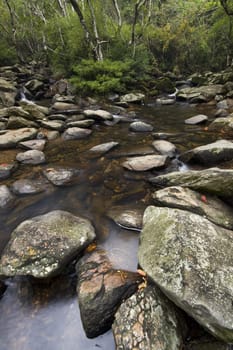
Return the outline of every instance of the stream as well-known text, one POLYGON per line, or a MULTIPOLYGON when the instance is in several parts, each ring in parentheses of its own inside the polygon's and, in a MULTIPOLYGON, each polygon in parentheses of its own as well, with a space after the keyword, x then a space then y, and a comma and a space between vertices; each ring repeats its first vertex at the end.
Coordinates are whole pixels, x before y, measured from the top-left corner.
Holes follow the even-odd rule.
MULTIPOLYGON (((151 145, 155 138, 151 133, 138 133, 129 131, 129 123, 120 123, 113 125, 94 124, 93 133, 89 138, 72 141, 65 141, 60 139, 49 141, 45 148, 46 160, 46 166, 61 166, 78 168, 81 172, 80 183, 67 187, 60 187, 43 193, 18 197, 15 207, 1 215, 0 240, 0 250, 2 251, 9 239, 11 231, 21 222, 29 218, 46 213, 51 210, 60 209, 89 218, 95 226, 98 246, 103 247, 108 253, 114 267, 135 271, 137 267, 137 253, 139 232, 127 230, 118 226, 106 216, 107 211, 114 206, 146 208, 151 202, 151 188, 146 180, 148 177, 175 170, 185 171, 188 166, 179 162, 175 158, 165 170, 136 173, 125 170, 121 164, 128 155, 142 155, 154 151, 151 145), (119 146, 100 158, 93 158, 87 152, 91 147, 109 141, 119 142, 119 146)), ((76 287, 75 274, 71 272, 64 272, 64 274, 53 279, 48 283, 38 284, 32 279, 24 277, 11 278, 6 281, 8 288, 0 302, 0 350, 67 350, 96 349, 111 350, 116 349, 111 331, 94 339, 87 339, 83 330, 79 314, 78 303, 75 289, 76 287)), ((206 144, 217 140, 217 136, 213 133, 209 132, 205 125, 193 126, 184 124, 184 120, 197 114, 205 114, 209 116, 209 120, 213 119, 214 107, 202 106, 194 106, 186 104, 177 104, 170 106, 159 106, 152 103, 144 106, 134 106, 133 109, 136 113, 136 119, 149 123, 154 126, 154 133, 172 133, 168 140, 177 146, 178 154, 197 146, 206 144)), ((40 177, 43 165, 31 166, 23 165, 8 179, 1 182, 10 186, 16 179, 40 177)), ((19 150, 14 150, 1 151, 0 158, 1 163, 12 161, 19 150)))

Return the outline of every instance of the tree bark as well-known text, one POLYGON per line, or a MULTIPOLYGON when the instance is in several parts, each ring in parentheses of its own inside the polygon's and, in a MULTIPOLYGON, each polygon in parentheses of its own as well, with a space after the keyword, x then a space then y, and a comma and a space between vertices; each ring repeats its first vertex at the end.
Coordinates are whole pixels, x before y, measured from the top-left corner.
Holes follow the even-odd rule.
POLYGON ((139 15, 139 11, 141 7, 145 4, 146 0, 137 0, 137 1, 135 5, 134 11, 134 15, 132 27, 131 38, 131 44, 133 48, 132 57, 134 58, 135 56, 136 48, 135 31, 138 18, 139 15))
POLYGON ((103 42, 100 41, 97 26, 96 19, 93 6, 92 5, 91 0, 87 0, 88 5, 90 10, 92 21, 94 36, 95 36, 96 46, 95 48, 98 59, 96 60, 100 61, 104 60, 103 59, 102 47, 101 46, 103 42))
POLYGON ((117 15, 118 23, 118 28, 120 29, 122 26, 122 21, 121 14, 117 0, 112 0, 113 2, 114 7, 117 15))

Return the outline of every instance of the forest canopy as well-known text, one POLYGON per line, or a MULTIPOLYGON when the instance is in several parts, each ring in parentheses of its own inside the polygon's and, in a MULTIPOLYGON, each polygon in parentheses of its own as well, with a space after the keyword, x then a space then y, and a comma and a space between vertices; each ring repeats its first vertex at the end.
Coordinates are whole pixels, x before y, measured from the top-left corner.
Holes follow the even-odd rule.
POLYGON ((0 0, 1 19, 0 56, 0 64, 4 65, 34 61, 48 63, 55 74, 62 76, 73 76, 76 84, 82 85, 83 80, 94 82, 93 90, 98 89, 99 79, 104 79, 106 90, 113 85, 120 89, 124 89, 125 84, 133 84, 135 79, 144 79, 147 74, 169 71, 176 74, 210 70, 220 70, 231 64, 233 56, 233 35, 232 31, 233 15, 233 6, 231 0, 95 0, 0 0))

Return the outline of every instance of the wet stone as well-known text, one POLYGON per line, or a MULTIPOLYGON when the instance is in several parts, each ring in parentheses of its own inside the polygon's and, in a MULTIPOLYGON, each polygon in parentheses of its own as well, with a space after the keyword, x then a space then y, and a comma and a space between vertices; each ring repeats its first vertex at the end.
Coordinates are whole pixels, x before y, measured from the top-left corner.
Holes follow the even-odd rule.
POLYGON ((140 231, 142 227, 142 222, 143 214, 144 210, 143 209, 125 208, 121 206, 111 207, 110 210, 107 212, 107 216, 111 218, 116 224, 126 229, 140 231))
POLYGON ((92 130, 84 128, 72 127, 73 128, 68 128, 62 135, 63 139, 66 140, 72 140, 85 138, 89 136, 92 132, 92 130))
POLYGON ((109 142, 102 144, 94 146, 88 151, 98 155, 101 155, 106 153, 114 148, 120 144, 117 142, 109 142))
POLYGON ((43 171, 44 176, 54 185, 57 186, 64 186, 71 185, 79 180, 78 179, 78 178, 80 174, 80 170, 71 168, 65 168, 59 167, 51 168, 51 167, 44 170, 43 171))
POLYGON ((209 118, 205 115, 200 115, 202 114, 198 115, 192 117, 185 120, 185 124, 194 125, 206 122, 208 119, 209 118))
POLYGON ((145 171, 157 168, 161 168, 165 166, 167 163, 168 158, 167 156, 157 155, 147 155, 149 156, 144 156, 128 158, 122 165, 125 168, 132 171, 145 171))
POLYGON ((23 164, 31 164, 35 165, 37 164, 41 164, 45 162, 45 156, 43 152, 38 150, 29 150, 29 151, 18 153, 16 157, 16 160, 23 164))
POLYGON ((38 180, 22 179, 21 179, 14 182, 11 187, 13 192, 18 195, 34 194, 39 193, 45 191, 47 187, 47 183, 45 181, 43 182, 38 180))
POLYGON ((4 163, 0 164, 0 180, 5 179, 11 176, 11 175, 17 168, 17 163, 15 162, 11 163, 4 163))
POLYGON ((14 147, 20 142, 34 138, 37 134, 37 129, 33 128, 20 128, 22 129, 14 130, 10 130, 5 133, 2 135, 0 135, 0 149, 12 148, 14 147))
POLYGON ((117 311, 113 325, 113 331, 117 350, 144 350, 148 349, 161 350, 178 350, 183 348, 182 329, 186 327, 180 323, 181 318, 176 308, 161 292, 156 286, 150 286, 137 292, 125 301, 122 304, 117 311))
POLYGON ((175 145, 168 141, 164 140, 157 140, 152 143, 153 146, 158 153, 162 155, 166 155, 171 158, 175 157, 177 150, 175 145))
POLYGON ((65 125, 63 121, 59 120, 47 121, 42 121, 44 120, 40 121, 40 125, 45 128, 53 130, 61 131, 64 130, 65 125))
POLYGON ((31 140, 27 141, 21 142, 19 144, 19 147, 30 150, 36 150, 43 151, 44 148, 46 144, 46 140, 31 140))
POLYGON ((139 121, 138 121, 131 123, 129 127, 130 130, 136 132, 149 132, 153 131, 153 126, 147 123, 139 121))
POLYGON ((100 110, 84 110, 83 112, 84 116, 88 117, 89 118, 93 118, 99 120, 112 120, 113 118, 112 114, 111 113, 104 110, 98 109, 100 110))
POLYGON ((86 120, 73 121, 67 122, 66 127, 68 128, 73 127, 86 128, 93 125, 96 122, 92 119, 84 119, 86 120))
POLYGON ((27 220, 18 225, 11 235, 11 238, 4 250, 0 262, 0 274, 4 276, 31 275, 37 278, 45 278, 59 274, 62 269, 82 252, 88 244, 90 244, 95 238, 95 234, 94 229, 89 220, 78 216, 75 216, 68 212, 59 210, 55 210, 43 215, 38 216, 27 220))
POLYGON ((0 210, 2 210, 10 208, 14 206, 15 198, 14 196, 6 185, 1 185, 0 188, 0 210))
POLYGON ((77 263, 76 267, 78 279, 77 290, 81 316, 83 324, 87 337, 92 338, 104 333, 111 328, 115 313, 122 301, 134 293, 137 289, 139 284, 142 280, 141 276, 136 273, 123 270, 116 270, 112 268, 112 265, 107 256, 105 251, 101 250, 97 250, 89 254, 87 254, 77 263))

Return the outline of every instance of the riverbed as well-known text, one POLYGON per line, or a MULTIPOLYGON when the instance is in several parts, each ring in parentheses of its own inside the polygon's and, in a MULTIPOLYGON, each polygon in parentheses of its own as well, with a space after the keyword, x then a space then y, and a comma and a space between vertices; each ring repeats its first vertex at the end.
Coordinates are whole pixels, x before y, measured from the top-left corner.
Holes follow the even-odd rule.
MULTIPOLYGON (((136 114, 135 120, 143 121, 152 125, 154 129, 152 133, 136 132, 129 131, 129 123, 121 122, 114 125, 94 124, 92 136, 82 140, 68 141, 57 139, 48 143, 45 148, 46 162, 45 166, 50 167, 60 166, 78 168, 81 174, 79 183, 68 187, 56 188, 43 193, 18 197, 14 208, 1 215, 0 240, 0 251, 4 249, 12 231, 18 224, 26 219, 43 214, 55 209, 60 209, 89 218, 95 227, 97 235, 97 244, 107 250, 114 267, 137 271, 137 252, 139 236, 139 232, 128 230, 118 226, 107 217, 108 209, 114 206, 121 206, 125 208, 137 207, 143 209, 152 203, 150 194, 151 188, 147 181, 148 177, 174 170, 184 171, 189 167, 175 158, 166 169, 140 173, 134 173, 126 170, 122 167, 122 163, 128 156, 137 154, 141 155, 153 152, 152 143, 156 137, 154 133, 170 133, 168 140, 176 146, 179 154, 196 146, 207 144, 218 139, 216 134, 209 132, 206 125, 191 126, 185 124, 184 120, 197 114, 205 114, 213 120, 214 110, 211 106, 197 106, 186 104, 176 104, 169 106, 160 106, 151 102, 146 105, 130 107, 136 114), (91 157, 88 151, 92 146, 111 141, 119 142, 119 146, 101 157, 91 157)), ((79 314, 76 292, 75 274, 71 271, 65 271, 63 275, 56 278, 45 284, 40 284, 29 278, 13 278, 7 280, 8 288, 0 302, 0 336, 1 340, 0 350, 35 350, 39 349, 50 350, 96 349, 113 350, 115 346, 111 331, 95 339, 87 339, 83 330, 79 314)), ((40 178, 43 165, 32 166, 22 165, 10 178, 1 182, 10 186, 15 180, 23 178, 40 178)), ((0 159, 1 163, 12 161, 19 150, 1 151, 0 159)))

